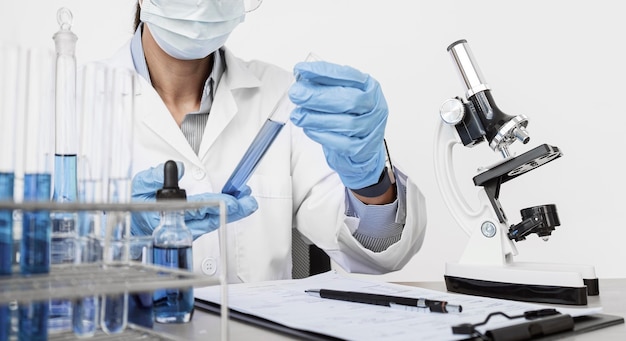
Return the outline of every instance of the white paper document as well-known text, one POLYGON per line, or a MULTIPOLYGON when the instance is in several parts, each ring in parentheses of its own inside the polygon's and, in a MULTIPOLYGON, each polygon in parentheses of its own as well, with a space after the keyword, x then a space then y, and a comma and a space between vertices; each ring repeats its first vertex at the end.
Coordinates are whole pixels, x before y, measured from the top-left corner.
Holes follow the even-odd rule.
MULTIPOLYGON (((453 335, 451 327, 463 323, 480 323, 492 312, 503 312, 510 316, 522 314, 526 311, 553 307, 544 305, 442 292, 380 281, 355 279, 332 271, 303 279, 237 284, 228 285, 228 304, 231 309, 263 318, 291 328, 323 334, 347 340, 458 340, 467 338, 467 335, 453 335), (462 313, 440 313, 407 311, 381 306, 314 297, 305 293, 305 289, 327 289, 364 292, 379 294, 446 301, 450 304, 461 305, 463 309, 462 313)), ((194 288, 195 298, 220 304, 220 286, 194 288)), ((480 331, 528 321, 523 319, 508 320, 502 316, 494 316, 480 331)), ((556 308, 560 313, 576 316, 590 315, 601 312, 601 308, 556 308)))

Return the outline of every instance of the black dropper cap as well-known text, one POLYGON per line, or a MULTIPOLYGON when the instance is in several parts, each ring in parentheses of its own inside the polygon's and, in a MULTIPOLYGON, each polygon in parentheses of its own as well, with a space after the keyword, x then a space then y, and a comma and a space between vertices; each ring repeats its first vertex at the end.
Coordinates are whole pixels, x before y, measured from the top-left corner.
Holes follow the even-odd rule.
POLYGON ((164 183, 162 189, 157 190, 156 197, 156 201, 169 200, 186 200, 186 190, 179 188, 178 181, 178 170, 176 162, 169 160, 164 164, 164 183))

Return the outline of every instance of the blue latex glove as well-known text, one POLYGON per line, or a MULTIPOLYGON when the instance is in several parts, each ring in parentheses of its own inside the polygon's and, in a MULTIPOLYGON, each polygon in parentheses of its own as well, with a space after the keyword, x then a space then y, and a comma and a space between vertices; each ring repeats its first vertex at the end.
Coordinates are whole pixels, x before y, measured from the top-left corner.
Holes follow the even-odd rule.
MULTIPOLYGON (((223 200, 226 206, 227 222, 233 222, 248 216, 257 210, 258 206, 256 200, 252 197, 250 188, 246 185, 238 197, 220 193, 206 193, 188 196, 187 201, 194 201, 223 200)), ((164 173, 164 163, 140 172, 132 179, 132 202, 156 202, 156 191, 163 187, 164 173)), ((219 228, 219 207, 213 206, 185 211, 185 223, 192 233, 194 240, 204 234, 219 228)), ((151 235, 154 229, 160 224, 160 212, 153 211, 133 212, 131 229, 132 235, 151 235)), ((180 180, 184 173, 184 166, 183 162, 177 162, 180 180)))
POLYGON ((289 97, 297 107, 291 112, 291 122, 302 128, 307 136, 322 145, 328 165, 337 172, 345 186, 351 189, 360 189, 377 183, 384 167, 386 157, 383 139, 388 113, 386 102, 378 82, 370 76, 348 66, 342 66, 322 61, 298 63, 293 70, 297 80, 289 90, 289 97))

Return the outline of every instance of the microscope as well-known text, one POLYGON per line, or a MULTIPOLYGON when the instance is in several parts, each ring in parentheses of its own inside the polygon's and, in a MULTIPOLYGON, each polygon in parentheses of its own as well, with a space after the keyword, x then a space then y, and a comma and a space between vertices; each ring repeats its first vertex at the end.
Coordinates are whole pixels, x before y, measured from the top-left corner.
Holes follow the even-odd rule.
POLYGON ((444 277, 448 291, 468 294, 521 301, 575 305, 587 305, 587 297, 600 294, 594 266, 546 263, 516 262, 513 257, 519 254, 515 244, 534 234, 546 240, 560 223, 555 204, 540 205, 521 209, 521 223, 510 224, 499 200, 503 184, 561 157, 563 153, 558 147, 547 144, 542 144, 517 156, 511 154, 508 147, 516 141, 527 144, 530 138, 527 128, 529 119, 524 115, 508 116, 496 106, 493 96, 476 63, 466 40, 458 40, 447 47, 466 91, 465 98, 457 97, 444 101, 440 108, 441 120, 436 131, 434 154, 435 172, 439 189, 450 212, 460 227, 471 236, 459 262, 447 263, 444 277), (471 207, 463 196, 457 182, 453 156, 456 145, 472 148, 484 142, 502 158, 488 166, 480 168, 473 181, 478 190, 478 208, 471 207))

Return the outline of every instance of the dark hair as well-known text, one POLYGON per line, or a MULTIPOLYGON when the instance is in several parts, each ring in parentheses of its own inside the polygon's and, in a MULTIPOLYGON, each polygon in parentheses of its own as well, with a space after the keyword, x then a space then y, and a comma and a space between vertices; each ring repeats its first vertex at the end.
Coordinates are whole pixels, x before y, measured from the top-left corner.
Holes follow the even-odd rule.
POLYGON ((134 22, 134 31, 136 31, 141 21, 140 18, 140 13, 141 9, 139 3, 137 3, 136 8, 134 22))

